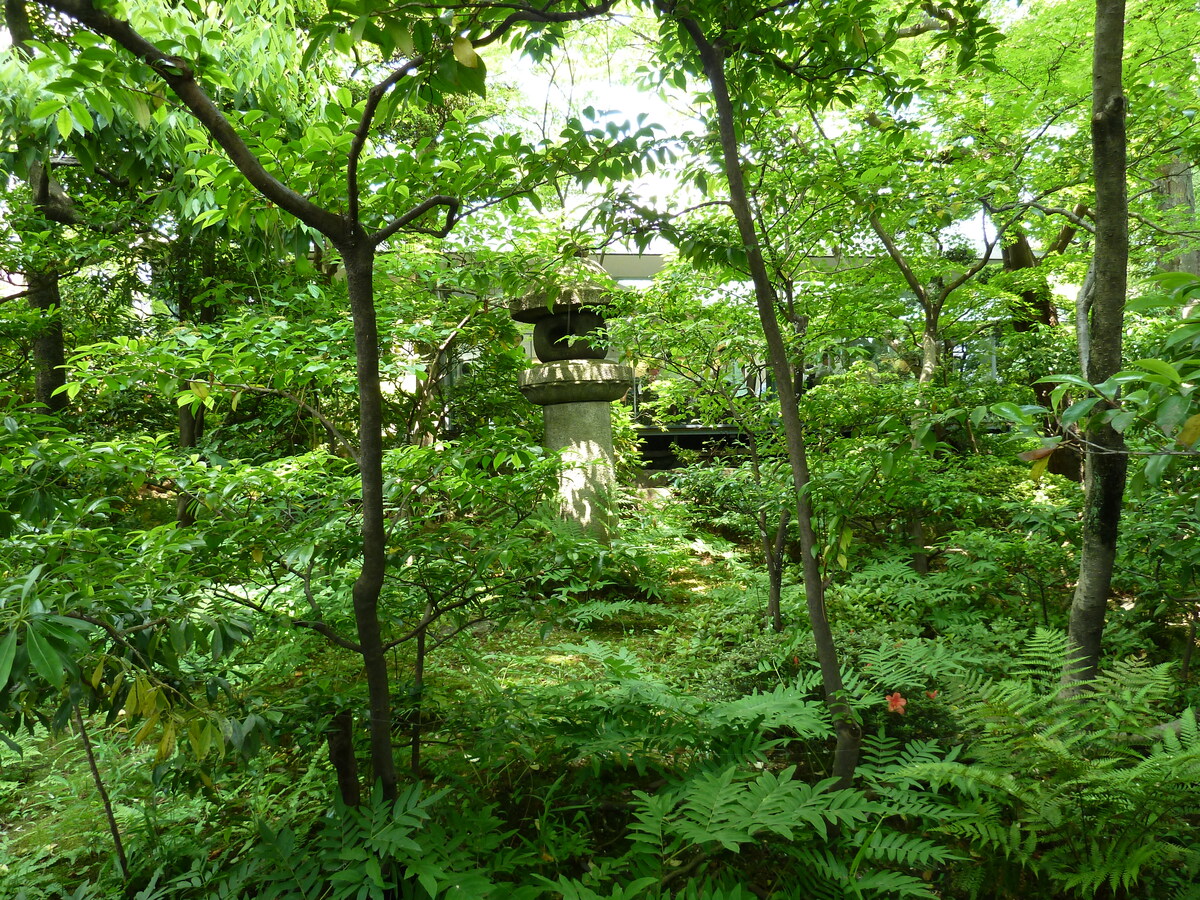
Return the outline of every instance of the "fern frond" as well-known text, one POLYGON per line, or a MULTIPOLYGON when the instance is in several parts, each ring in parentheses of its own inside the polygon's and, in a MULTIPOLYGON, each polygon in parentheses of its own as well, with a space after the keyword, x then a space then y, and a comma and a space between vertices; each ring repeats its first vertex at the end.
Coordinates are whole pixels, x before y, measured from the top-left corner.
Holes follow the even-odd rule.
POLYGON ((598 623, 622 617, 639 617, 678 618, 678 613, 668 607, 632 599, 620 599, 612 601, 592 601, 574 607, 564 616, 575 628, 586 628, 598 623))
POLYGON ((802 738, 820 738, 831 734, 832 724, 826 704, 810 699, 808 692, 793 685, 780 685, 768 693, 755 693, 732 701, 715 704, 707 711, 707 717, 713 725, 750 724, 763 729, 789 728, 802 738))
POLYGON ((880 812, 880 806, 855 790, 830 790, 835 782, 832 778, 813 785, 793 779, 794 767, 775 773, 767 771, 750 777, 733 765, 718 771, 700 772, 672 790, 653 796, 639 793, 631 832, 635 841, 661 846, 691 846, 718 845, 733 852, 765 832, 792 841, 799 841, 806 834, 828 839, 830 826, 841 828, 860 824, 880 812))
POLYGON ((882 860, 893 865, 927 868, 963 858, 946 847, 925 838, 899 831, 887 829, 878 829, 870 831, 861 830, 855 834, 854 841, 860 848, 861 859, 882 860))
POLYGON ((1026 680, 1044 689, 1056 688, 1061 679, 1063 666, 1067 656, 1069 642, 1066 634, 1060 631, 1039 627, 1026 642, 1011 674, 1013 678, 1026 680))
POLYGON ((935 900, 942 895, 933 891, 931 887, 919 878, 905 873, 887 870, 878 870, 861 875, 854 884, 859 897, 918 898, 925 900, 935 900))

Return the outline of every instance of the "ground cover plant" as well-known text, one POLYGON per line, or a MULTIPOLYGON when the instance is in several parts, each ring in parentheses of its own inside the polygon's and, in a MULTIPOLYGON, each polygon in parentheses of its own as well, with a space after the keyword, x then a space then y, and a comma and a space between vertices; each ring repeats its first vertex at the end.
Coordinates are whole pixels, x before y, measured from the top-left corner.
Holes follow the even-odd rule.
POLYGON ((1200 262, 1192 180, 1197 10, 1184 2, 1045 0, 1028 4, 619 0, 400 5, 378 2, 156 3, 8 0, 0 62, 0 272, 0 563, 0 897, 507 899, 1200 897, 1200 747, 1194 665, 1200 573, 1200 262), (639 374, 635 405, 613 407, 619 487, 607 533, 564 519, 556 494, 570 464, 542 445, 542 416, 515 388, 529 357, 507 301, 577 287, 584 256, 671 246, 671 260, 639 290, 598 280, 612 321, 586 339, 639 374), (671 472, 642 472, 638 428, 660 424, 737 438, 687 454, 671 472), (656 112, 627 117, 598 105, 589 77, 603 71, 602 96, 636 88, 656 112))

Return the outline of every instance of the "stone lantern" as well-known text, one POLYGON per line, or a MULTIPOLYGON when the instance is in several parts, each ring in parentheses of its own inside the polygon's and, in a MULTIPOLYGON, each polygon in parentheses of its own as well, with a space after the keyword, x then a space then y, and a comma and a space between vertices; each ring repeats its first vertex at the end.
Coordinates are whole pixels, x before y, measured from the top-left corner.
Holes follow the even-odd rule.
POLYGON ((633 369, 606 360, 604 309, 610 302, 599 280, 608 278, 602 268, 596 263, 584 259, 562 274, 561 285, 554 292, 536 291, 509 302, 510 312, 516 321, 534 325, 533 348, 540 363, 520 374, 518 389, 531 402, 544 407, 544 447, 561 452, 564 464, 559 487, 561 514, 602 540, 607 538, 612 524, 611 503, 615 482, 610 406, 633 385, 633 369))

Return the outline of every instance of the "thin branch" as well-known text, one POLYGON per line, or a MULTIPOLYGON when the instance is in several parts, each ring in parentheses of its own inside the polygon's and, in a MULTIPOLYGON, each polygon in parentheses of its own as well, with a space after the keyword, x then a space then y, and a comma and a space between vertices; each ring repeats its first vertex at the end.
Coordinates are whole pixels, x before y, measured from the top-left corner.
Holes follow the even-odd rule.
POLYGON ((906 39, 936 31, 948 31, 952 26, 947 22, 929 15, 920 23, 898 29, 896 33, 896 39, 906 39))
POLYGON ((94 783, 103 805, 118 862, 119 874, 123 879, 129 876, 129 865, 121 835, 110 798, 97 764, 91 741, 86 728, 78 702, 73 705, 74 719, 94 783))
POLYGON ((145 670, 150 672, 151 666, 150 662, 141 651, 127 640, 122 632, 110 623, 78 611, 68 611, 64 615, 97 626, 104 630, 114 642, 123 647, 133 655, 140 659, 145 670))
POLYGON ((437 237, 446 237, 460 218, 461 200, 445 195, 433 195, 410 209, 382 229, 370 235, 367 241, 376 246, 403 229, 407 228, 411 223, 436 207, 446 207, 446 217, 441 228, 412 227, 407 230, 437 237))
POLYGON ((1159 234, 1183 237, 1196 238, 1200 237, 1200 230, 1193 229, 1189 230, 1174 230, 1165 228, 1149 220, 1142 215, 1134 211, 1130 211, 1129 216, 1159 234))
MULTIPOLYGON (((1068 210, 1064 208, 1048 206, 1038 203, 1024 204, 1028 208, 1035 209, 1049 215, 1060 215, 1076 226, 1093 234, 1095 233, 1095 226, 1085 218, 1085 215, 1079 212, 1081 204, 1074 210, 1068 210)), ((1082 206, 1085 211, 1088 207, 1082 206)))
POLYGON ((884 245, 888 254, 900 271, 906 282, 916 295, 923 306, 929 302, 926 291, 907 260, 899 249, 891 235, 882 225, 878 212, 870 213, 869 222, 876 234, 884 245))
POLYGON ((333 644, 356 653, 362 654, 362 646, 337 633, 331 626, 323 622, 316 622, 307 620, 291 619, 290 624, 296 628, 305 628, 322 635, 333 644))
POLYGON ((384 80, 373 86, 369 91, 359 123, 354 135, 347 159, 348 218, 356 223, 359 219, 359 204, 360 190, 358 182, 358 163, 370 132, 377 109, 384 96, 405 76, 416 71, 425 61, 424 56, 419 56, 398 67, 384 80))
POLYGON ((212 384, 229 389, 280 397, 289 400, 318 420, 328 433, 350 456, 354 461, 358 462, 358 451, 345 435, 317 408, 294 395, 282 390, 252 385, 234 384, 228 384, 214 380, 212 384))
POLYGON ((244 177, 270 201, 336 242, 347 237, 347 226, 342 217, 315 204, 271 175, 198 82, 189 64, 181 58, 169 56, 135 30, 130 24, 96 8, 90 0, 43 0, 47 6, 79 22, 96 33, 106 35, 146 64, 159 75, 225 151, 244 177))
POLYGON ((516 10, 490 32, 472 41, 474 47, 486 46, 501 38, 516 25, 521 23, 540 24, 562 24, 580 21, 601 16, 612 10, 617 4, 618 0, 605 0, 593 6, 584 4, 581 9, 571 12, 552 12, 553 1, 540 8, 532 8, 521 5, 508 3, 491 3, 473 4, 467 7, 449 7, 475 10, 482 9, 511 9, 516 10))

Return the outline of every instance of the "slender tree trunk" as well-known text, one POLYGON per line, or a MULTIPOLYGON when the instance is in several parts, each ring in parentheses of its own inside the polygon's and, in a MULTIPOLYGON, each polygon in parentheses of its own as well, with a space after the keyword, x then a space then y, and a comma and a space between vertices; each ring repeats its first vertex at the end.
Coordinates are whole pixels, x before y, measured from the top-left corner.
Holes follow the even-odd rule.
POLYGON ((115 817, 110 798, 98 767, 91 742, 79 707, 76 702, 73 709, 75 723, 88 763, 91 775, 105 811, 106 818, 113 841, 121 877, 126 879, 129 874, 129 866, 118 824, 115 817))
MULTIPOLYGON (((1015 310, 1011 320, 1014 331, 1021 333, 1043 328, 1053 328, 1059 325, 1058 311, 1053 301, 1049 285, 1044 277, 1039 277, 1036 287, 1021 292, 1022 308, 1015 310)), ((1038 268, 1040 263, 1024 233, 1018 229, 1010 229, 1008 234, 1016 236, 1013 244, 1002 246, 1004 269, 1009 272, 1024 271, 1038 268)), ((1082 457, 1071 443, 1059 447, 1048 459, 1048 471, 1076 482, 1082 481, 1082 457)), ((1031 386, 1037 405, 1050 409, 1053 385, 1041 381, 1036 376, 1031 386)), ((1075 235, 1076 228, 1068 223, 1061 231, 1053 245, 1047 249, 1046 253, 1063 253, 1075 235)), ((1062 435, 1055 417, 1049 416, 1048 433, 1062 435)), ((1082 216, 1088 209, 1082 204, 1077 204, 1074 214, 1082 216)))
POLYGON ((340 798, 347 807, 358 806, 361 798, 357 762, 354 751, 353 716, 350 710, 343 709, 336 712, 332 718, 326 731, 326 738, 328 757, 335 772, 340 798))
MULTIPOLYGON (((1159 205, 1162 210, 1170 214, 1173 230, 1195 230, 1195 201, 1192 165, 1183 159, 1176 158, 1160 168, 1160 173, 1155 185, 1160 195, 1159 205)), ((1178 240, 1166 243, 1161 249, 1159 267, 1166 271, 1183 271, 1200 278, 1200 251, 1188 243, 1178 240)))
POLYGON ((777 295, 766 268, 742 171, 742 162, 734 112, 725 75, 723 51, 707 38, 697 21, 684 17, 678 20, 695 44, 712 90, 725 172, 730 190, 730 203, 747 256, 760 320, 777 389, 795 496, 806 603, 813 632, 826 700, 832 713, 837 739, 832 772, 842 786, 848 786, 853 778, 861 747, 861 731, 846 698, 836 647, 825 606, 824 587, 816 554, 816 538, 809 492, 810 478, 805 443, 794 385, 794 373, 778 321, 777 295))
MULTIPOLYGON (((1126 178, 1126 101, 1122 91, 1122 70, 1125 0, 1097 0, 1094 44, 1092 136, 1094 177, 1096 190, 1096 232, 1094 270, 1094 291, 1090 319, 1090 349, 1086 361, 1085 377, 1094 385, 1107 379, 1121 369, 1123 316, 1127 284, 1128 222, 1126 178)), ((1086 494, 1079 578, 1072 605, 1069 624, 1070 653, 1063 677, 1065 684, 1094 678, 1098 671, 1102 637, 1116 551, 1127 464, 1123 437, 1106 424, 1087 429, 1086 494)))
POLYGON ((50 412, 59 413, 66 409, 67 399, 65 392, 59 390, 66 384, 64 337, 61 314, 61 297, 58 273, 44 271, 27 273, 29 306, 40 314, 41 320, 33 340, 33 358, 35 373, 35 394, 37 402, 50 412))
POLYGON ((349 299, 353 318, 360 417, 359 440, 359 464, 362 493, 362 566, 353 588, 353 607, 367 686, 371 763, 387 801, 397 797, 397 777, 392 744, 392 709, 389 678, 378 609, 386 568, 386 540, 383 495, 383 419, 379 369, 379 338, 373 292, 374 247, 356 225, 349 241, 339 246, 346 268, 349 299))
MULTIPOLYGON (((36 401, 51 413, 59 413, 67 408, 67 396, 58 389, 65 385, 65 356, 61 309, 62 302, 58 273, 48 268, 24 272, 27 283, 29 307, 41 315, 32 344, 36 401)), ((32 59, 33 34, 24 0, 4 0, 4 21, 14 48, 22 59, 32 59)), ((29 185, 34 205, 40 214, 46 214, 49 207, 49 189, 51 177, 48 159, 30 167, 29 185)))
MULTIPOLYGON (((413 682, 413 687, 410 702, 411 711, 410 716, 410 768, 414 777, 418 777, 420 772, 420 760, 423 723, 423 698, 425 682, 425 668, 427 657, 427 644, 428 626, 422 626, 417 630, 413 682)), ((432 609, 427 605, 424 616, 428 618, 432 613, 432 609)))
POLYGON ((924 321, 921 344, 921 362, 918 379, 921 384, 931 383, 937 372, 940 361, 939 311, 926 304, 924 311, 924 321))
POLYGON ((783 553, 790 514, 785 508, 781 513, 773 529, 769 527, 766 510, 760 510, 758 514, 758 525, 761 548, 768 577, 768 599, 767 610, 772 629, 777 633, 783 633, 785 626, 781 606, 783 566, 783 553))
MULTIPOLYGON (((180 438, 179 442, 181 450, 186 451, 197 446, 204 432, 206 409, 202 404, 194 414, 189 404, 178 408, 178 418, 180 438)), ((176 521, 177 527, 186 528, 195 524, 198 502, 196 496, 185 490, 179 490, 177 497, 176 521)))
MULTIPOLYGON (((941 344, 939 330, 940 313, 944 301, 943 297, 935 293, 937 285, 933 284, 924 292, 922 306, 924 315, 921 348, 921 364, 918 376, 919 384, 928 384, 932 382, 941 363, 941 344)), ((907 523, 908 538, 912 549, 910 564, 914 571, 921 575, 927 575, 929 571, 929 557, 925 544, 925 534, 924 517, 919 507, 914 507, 907 523)), ((913 422, 914 436, 911 443, 914 452, 920 452, 920 447, 915 434, 916 422, 913 422)), ((925 407, 925 400, 920 399, 919 407, 925 407)))
MULTIPOLYGON (((1027 332, 1039 326, 1054 327, 1058 325, 1058 314, 1052 300, 1049 286, 1042 277, 1037 286, 1021 292, 1022 308, 1014 312, 1011 323, 1016 332, 1027 332)), ((1005 271, 1013 272, 1038 268, 1038 261, 1025 234, 1018 229, 1010 229, 1008 234, 1015 234, 1015 239, 1011 245, 1002 246, 1002 254, 1005 271)), ((1048 397, 1050 386, 1034 385, 1035 391, 1045 389, 1048 397)))

